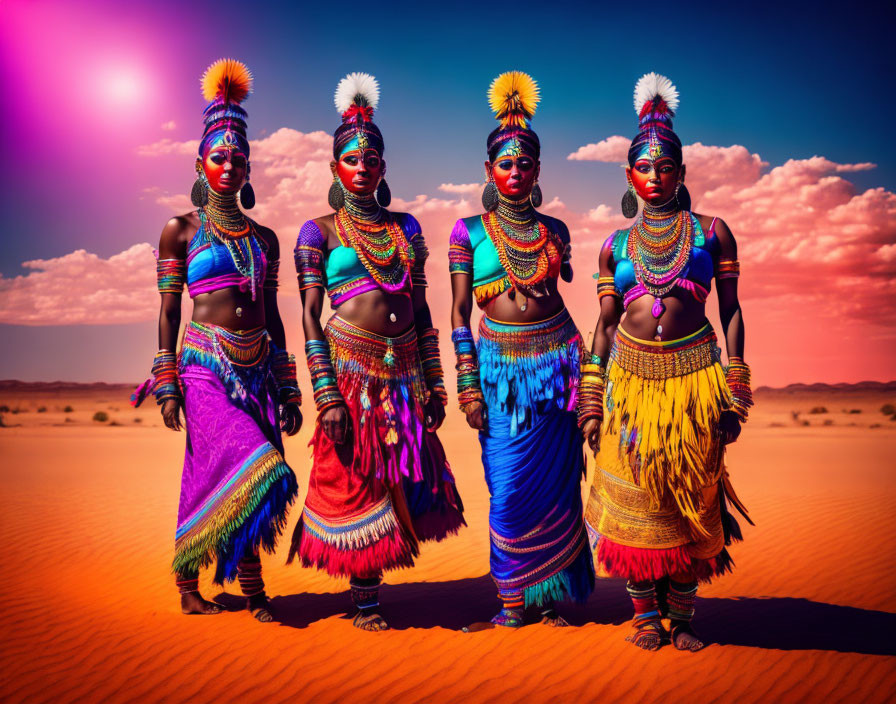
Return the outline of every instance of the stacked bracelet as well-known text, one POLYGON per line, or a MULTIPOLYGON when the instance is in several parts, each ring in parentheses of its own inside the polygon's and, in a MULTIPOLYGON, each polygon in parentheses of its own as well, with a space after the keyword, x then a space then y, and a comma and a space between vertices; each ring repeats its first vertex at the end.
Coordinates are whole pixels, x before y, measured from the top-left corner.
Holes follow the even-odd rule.
POLYGON ((295 355, 290 354, 285 350, 274 347, 271 356, 271 371, 279 392, 279 403, 301 405, 301 393, 298 387, 295 355))
POLYGON ((614 276, 599 276, 597 280, 597 292, 599 301, 608 296, 619 298, 620 295, 616 288, 614 276))
POLYGON ((732 409, 738 416, 742 422, 746 422, 750 406, 754 406, 751 387, 751 370, 741 357, 729 356, 729 362, 726 372, 726 380, 732 395, 733 401, 732 409))
POLYGON ((718 263, 716 276, 720 280, 730 278, 738 278, 740 274, 740 264, 738 260, 720 260, 718 263))
POLYGON ((159 350, 155 356, 151 372, 151 377, 140 385, 133 393, 131 397, 131 404, 137 408, 150 393, 154 395, 158 404, 162 405, 169 400, 182 400, 182 394, 178 383, 177 366, 177 354, 168 350, 159 350))
POLYGON ((603 398, 604 394, 606 369, 600 356, 592 354, 587 360, 583 360, 579 385, 577 407, 578 425, 581 430, 589 421, 594 420, 601 422, 603 418, 603 398))
POLYGON ((447 403, 447 392, 444 385, 444 373, 441 362, 438 335, 438 330, 429 327, 418 335, 418 349, 425 382, 431 394, 436 396, 444 407, 447 403))
POLYGON ((305 346, 306 356, 311 378, 315 403, 319 412, 323 412, 328 409, 345 403, 337 384, 336 375, 330 359, 329 345, 326 340, 307 340, 305 346))
POLYGON ((463 326, 454 329, 452 335, 457 361, 456 365, 459 403, 461 410, 465 413, 477 404, 482 404, 484 398, 481 389, 477 355, 472 333, 469 327, 463 326))
POLYGON ((186 273, 186 264, 185 260, 179 259, 159 259, 157 262, 157 284, 159 293, 168 293, 181 294, 184 286, 186 273))

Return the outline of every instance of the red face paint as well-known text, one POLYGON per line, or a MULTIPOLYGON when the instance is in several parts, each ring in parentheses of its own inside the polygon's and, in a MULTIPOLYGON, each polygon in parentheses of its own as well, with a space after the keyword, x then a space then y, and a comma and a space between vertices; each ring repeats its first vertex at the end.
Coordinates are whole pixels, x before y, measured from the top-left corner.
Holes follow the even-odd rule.
POLYGON ((202 167, 211 189, 220 194, 234 194, 238 192, 244 183, 248 172, 248 161, 246 155, 241 151, 232 147, 221 146, 213 148, 207 153, 202 161, 202 167))
POLYGON ((680 169, 671 158, 666 157, 653 161, 645 158, 637 160, 629 172, 632 184, 638 196, 651 205, 661 205, 668 202, 674 197, 676 187, 679 181, 680 169))
POLYGON ((517 156, 504 156, 497 159, 491 165, 491 172, 496 186, 501 194, 515 200, 519 200, 529 195, 534 185, 538 175, 538 163, 531 157, 524 154, 517 156))
POLYGON ((336 171, 339 178, 346 190, 356 195, 365 196, 372 194, 376 189, 381 178, 385 173, 385 163, 376 151, 368 148, 362 159, 359 151, 350 151, 342 154, 336 165, 336 171))

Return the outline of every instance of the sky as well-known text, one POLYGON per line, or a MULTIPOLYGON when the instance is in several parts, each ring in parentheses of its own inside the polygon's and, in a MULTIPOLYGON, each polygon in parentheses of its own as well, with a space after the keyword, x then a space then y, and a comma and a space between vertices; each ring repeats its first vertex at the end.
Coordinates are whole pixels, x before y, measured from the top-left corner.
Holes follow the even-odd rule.
MULTIPOLYGON (((631 97, 635 80, 649 70, 669 75, 682 94, 675 127, 684 144, 694 210, 724 218, 738 239, 742 265, 741 294, 747 328, 747 356, 758 384, 892 380, 896 331, 896 163, 885 139, 894 102, 887 84, 894 67, 885 35, 887 20, 861 8, 746 8, 694 3, 655 17, 629 3, 515 3, 511 5, 380 3, 341 16, 333 4, 135 2, 8 0, 0 5, 0 78, 6 88, 0 181, 7 219, 0 263, 0 379, 134 382, 146 376, 156 346, 153 248, 168 217, 186 211, 203 106, 197 79, 212 61, 226 55, 245 61, 255 75, 255 91, 247 102, 258 221, 275 229, 288 253, 303 220, 326 213, 331 135, 339 120, 331 99, 338 79, 352 70, 373 73, 382 85, 376 120, 384 134, 393 209, 406 209, 421 219, 432 254, 428 268, 435 321, 448 337, 447 239, 454 219, 478 212, 486 137, 495 124, 486 103, 490 79, 509 68, 527 71, 539 82, 543 98, 532 124, 541 138, 544 211, 566 220, 572 233, 576 279, 563 293, 584 335, 594 328, 597 306, 593 279, 599 246, 613 230, 626 224, 620 213, 625 147, 637 128, 631 97)), ((281 303, 291 348, 301 352, 297 290, 283 266, 281 303)))

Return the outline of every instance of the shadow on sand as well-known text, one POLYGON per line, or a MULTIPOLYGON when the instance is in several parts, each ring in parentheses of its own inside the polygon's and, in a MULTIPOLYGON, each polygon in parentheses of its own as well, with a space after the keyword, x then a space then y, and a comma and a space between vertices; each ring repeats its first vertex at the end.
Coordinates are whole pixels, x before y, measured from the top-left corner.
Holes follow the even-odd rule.
MULTIPOLYGON (((896 655, 896 614, 811 601, 804 598, 698 598, 695 628, 707 643, 787 650, 823 650, 878 655, 896 655)), ((451 581, 384 585, 380 595, 383 612, 392 627, 399 630, 411 628, 443 628, 458 631, 469 624, 488 620, 499 609, 491 576, 485 576, 451 581)), ((325 618, 344 615, 351 605, 348 592, 320 594, 308 593, 273 597, 271 603, 275 620, 289 627, 302 628, 325 618)), ((561 605, 560 611, 572 625, 623 623, 631 618, 631 605, 622 579, 602 579, 586 605, 561 605)), ((243 608, 244 599, 222 593, 217 600, 229 608, 243 608)))

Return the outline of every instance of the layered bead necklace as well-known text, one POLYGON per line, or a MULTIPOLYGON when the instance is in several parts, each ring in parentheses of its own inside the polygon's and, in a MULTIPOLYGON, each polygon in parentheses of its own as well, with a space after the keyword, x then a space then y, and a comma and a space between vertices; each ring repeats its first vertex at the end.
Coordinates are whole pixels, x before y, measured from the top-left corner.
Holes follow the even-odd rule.
POLYGON ((225 245, 239 274, 249 281, 252 300, 256 300, 256 292, 263 274, 261 265, 263 254, 261 247, 255 235, 254 223, 241 212, 234 196, 223 196, 208 188, 208 204, 199 210, 200 218, 207 230, 216 240, 225 245))
POLYGON ((560 252, 554 239, 547 227, 536 218, 536 214, 528 198, 518 201, 509 199, 499 192, 499 201, 497 209, 482 216, 482 222, 498 254, 499 259, 514 288, 530 287, 542 281, 548 273, 556 268, 560 262, 560 252))
POLYGON ((627 246, 627 255, 633 264, 638 282, 655 298, 652 312, 655 317, 659 318, 665 308, 661 298, 672 290, 689 261, 693 245, 694 229, 690 213, 680 210, 676 204, 671 207, 667 205, 654 208, 646 204, 636 225, 631 228, 627 246))
POLYGON ((384 290, 391 293, 402 291, 410 285, 410 271, 414 258, 414 254, 402 227, 393 219, 389 213, 378 205, 372 195, 368 197, 360 197, 346 191, 344 207, 336 212, 336 221, 340 237, 351 245, 365 269, 374 281, 384 290))

